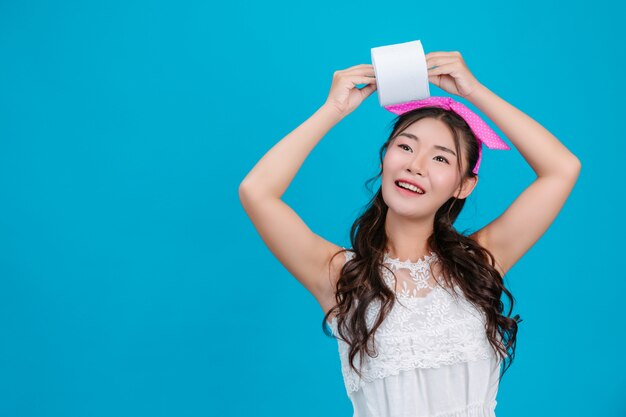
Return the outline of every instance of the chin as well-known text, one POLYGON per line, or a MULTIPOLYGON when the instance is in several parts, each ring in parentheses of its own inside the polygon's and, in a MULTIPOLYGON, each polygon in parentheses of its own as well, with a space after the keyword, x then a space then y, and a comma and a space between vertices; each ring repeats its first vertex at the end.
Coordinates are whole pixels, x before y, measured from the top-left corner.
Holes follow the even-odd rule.
POLYGON ((413 202, 400 196, 392 196, 391 198, 385 197, 383 194, 383 199, 388 207, 388 209, 400 215, 409 217, 413 217, 417 216, 419 217, 430 214, 428 212, 430 207, 422 204, 413 202))

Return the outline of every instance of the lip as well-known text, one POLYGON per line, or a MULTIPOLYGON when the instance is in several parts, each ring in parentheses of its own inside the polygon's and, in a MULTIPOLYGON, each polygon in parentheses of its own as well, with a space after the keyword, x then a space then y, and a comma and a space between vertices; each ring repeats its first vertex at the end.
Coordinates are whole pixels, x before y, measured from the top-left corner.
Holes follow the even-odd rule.
POLYGON ((401 178, 394 181, 394 185, 397 182, 401 181, 404 182, 411 184, 418 188, 422 190, 424 194, 426 193, 425 189, 421 186, 413 181, 402 178, 401 178))
POLYGON ((395 185, 395 186, 399 193, 400 193, 407 197, 411 198, 415 198, 425 195, 423 194, 415 193, 411 191, 395 185))

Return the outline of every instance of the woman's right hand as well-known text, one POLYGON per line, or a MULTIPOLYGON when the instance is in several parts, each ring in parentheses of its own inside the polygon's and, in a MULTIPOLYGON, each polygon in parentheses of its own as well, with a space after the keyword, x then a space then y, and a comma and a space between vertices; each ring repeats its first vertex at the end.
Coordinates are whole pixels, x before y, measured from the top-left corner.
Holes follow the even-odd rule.
POLYGON ((339 70, 334 73, 332 83, 328 97, 325 104, 337 110, 342 116, 346 116, 354 110, 368 97, 377 89, 375 74, 372 64, 361 64, 343 70, 339 70), (369 84, 360 89, 355 86, 359 84, 369 84))

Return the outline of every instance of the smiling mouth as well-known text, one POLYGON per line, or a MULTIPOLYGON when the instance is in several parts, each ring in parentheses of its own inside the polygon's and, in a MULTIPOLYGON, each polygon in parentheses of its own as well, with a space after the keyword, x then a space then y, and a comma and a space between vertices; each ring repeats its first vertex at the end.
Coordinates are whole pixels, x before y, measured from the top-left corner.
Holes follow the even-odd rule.
POLYGON ((405 194, 409 195, 418 196, 424 195, 426 193, 421 193, 405 188, 401 187, 398 183, 398 181, 395 181, 394 184, 395 184, 397 189, 398 189, 405 194))

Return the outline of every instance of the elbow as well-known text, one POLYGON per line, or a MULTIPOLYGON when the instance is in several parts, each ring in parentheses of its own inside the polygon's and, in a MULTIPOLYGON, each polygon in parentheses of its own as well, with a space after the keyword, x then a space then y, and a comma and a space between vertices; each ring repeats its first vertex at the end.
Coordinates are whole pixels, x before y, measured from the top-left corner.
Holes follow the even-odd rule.
POLYGON ((259 182, 245 179, 239 184, 238 193, 240 201, 244 205, 249 202, 257 202, 266 200, 271 199, 281 199, 280 195, 276 194, 255 182, 259 182))
POLYGON ((258 192, 258 188, 245 181, 243 181, 239 186, 238 190, 238 194, 240 202, 245 210, 248 205, 257 202, 263 199, 263 194, 258 192))
POLYGON ((249 187, 245 182, 240 183, 238 190, 238 194, 240 202, 244 205, 248 194, 249 194, 249 187))
POLYGON ((575 156, 573 156, 572 160, 568 165, 566 171, 565 169, 565 174, 569 177, 574 179, 575 180, 579 177, 582 165, 581 161, 575 156))
POLYGON ((582 165, 581 160, 574 156, 574 161, 573 163, 574 171, 576 174, 576 176, 578 176, 581 170, 582 165))

